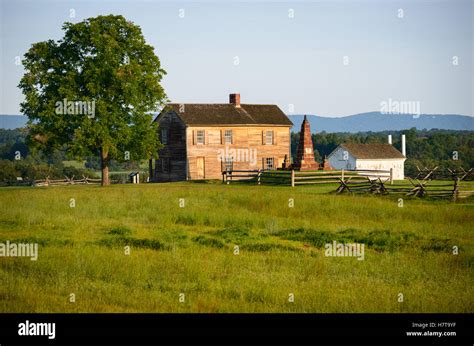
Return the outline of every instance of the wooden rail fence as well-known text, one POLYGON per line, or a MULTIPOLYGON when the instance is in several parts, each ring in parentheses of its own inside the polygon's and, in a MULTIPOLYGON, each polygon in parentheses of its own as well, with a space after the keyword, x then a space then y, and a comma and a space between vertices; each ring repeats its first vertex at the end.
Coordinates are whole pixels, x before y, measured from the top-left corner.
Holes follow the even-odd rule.
MULTIPOLYGON (((32 186, 36 187, 47 186, 60 186, 64 185, 87 184, 101 184, 101 179, 90 178, 84 175, 82 179, 74 179, 74 176, 70 177, 65 176, 65 179, 50 179, 48 175, 45 179, 18 179, 18 177, 16 181, 8 181, 0 183, 1 186, 32 186)), ((114 183, 117 181, 111 181, 114 183)))
POLYGON ((310 184, 318 184, 339 183, 341 180, 350 179, 354 182, 364 182, 378 179, 381 177, 386 177, 392 184, 393 180, 393 170, 370 170, 342 170, 305 172, 297 171, 291 171, 291 186, 310 184))
POLYGON ((262 169, 258 169, 256 170, 226 170, 222 172, 222 179, 223 183, 229 184, 231 182, 235 179, 235 180, 242 181, 251 181, 255 180, 260 185, 262 173, 265 171, 262 169), (247 179, 242 179, 242 178, 246 178, 247 179))
MULTIPOLYGON (((102 180, 99 178, 91 178, 83 175, 81 179, 75 179, 75 176, 69 177, 64 175, 65 179, 52 179, 48 176, 44 179, 25 179, 19 178, 15 181, 4 181, 0 182, 0 186, 31 186, 35 187, 50 186, 79 185, 101 184, 102 180)), ((129 175, 128 173, 124 173, 125 176, 120 176, 114 173, 114 178, 110 180, 111 184, 123 184, 128 182, 129 175)))
POLYGON ((35 186, 56 186, 65 185, 86 184, 101 184, 101 179, 90 178, 85 176, 84 175, 82 179, 74 179, 74 176, 70 177, 65 176, 65 179, 49 179, 49 177, 44 178, 46 179, 32 181, 32 185, 35 186))
POLYGON ((442 180, 446 179, 451 180, 458 178, 462 181, 470 181, 474 180, 474 169, 470 168, 468 171, 463 168, 455 169, 440 169, 437 165, 433 168, 429 168, 427 167, 421 168, 417 165, 417 171, 416 175, 410 177, 414 179, 429 180, 442 180))
POLYGON ((267 170, 260 169, 256 170, 226 170, 222 172, 222 182, 228 184, 234 181, 241 181, 256 182, 257 184, 278 185, 288 185, 293 187, 297 185, 318 184, 330 184, 338 183, 342 180, 350 178, 354 181, 358 181, 375 180, 381 177, 386 177, 392 184, 393 180, 393 170, 343 170, 321 171, 311 171, 267 170))
POLYGON ((339 184, 336 190, 337 195, 344 192, 353 193, 367 193, 383 195, 394 194, 417 197, 446 198, 454 200, 471 196, 474 192, 463 186, 461 182, 469 177, 473 170, 455 172, 451 170, 447 176, 452 180, 434 180, 435 175, 432 170, 425 173, 421 180, 416 178, 403 181, 393 182, 393 170, 343 170, 319 171, 269 170, 256 169, 258 170, 227 170, 222 172, 223 182, 229 184, 234 181, 245 182, 268 185, 283 185, 290 186, 314 184, 339 184))
POLYGON ((412 179, 407 178, 411 185, 401 184, 385 185, 389 181, 380 179, 374 180, 367 179, 365 182, 354 182, 350 179, 341 179, 340 184, 336 191, 338 194, 343 192, 356 193, 391 194, 399 194, 407 196, 437 198, 447 198, 455 201, 455 200, 468 197, 474 195, 474 191, 465 189, 466 187, 461 185, 461 178, 457 177, 450 182, 442 181, 441 185, 437 181, 412 179))

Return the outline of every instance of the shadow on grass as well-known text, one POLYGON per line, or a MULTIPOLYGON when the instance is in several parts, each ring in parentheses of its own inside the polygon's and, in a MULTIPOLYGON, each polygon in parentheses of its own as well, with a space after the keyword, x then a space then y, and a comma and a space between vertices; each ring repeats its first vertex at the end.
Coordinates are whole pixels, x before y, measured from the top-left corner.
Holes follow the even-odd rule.
POLYGON ((139 238, 134 238, 130 235, 134 232, 129 228, 125 226, 119 226, 113 228, 107 232, 108 236, 96 242, 99 245, 109 247, 120 247, 129 246, 135 248, 143 248, 157 250, 168 250, 171 248, 169 246, 157 240, 153 239, 139 238))
POLYGON ((358 243, 365 244, 370 248, 380 252, 385 251, 393 251, 410 247, 417 247, 425 251, 433 251, 437 252, 450 251, 452 247, 450 239, 442 238, 436 238, 424 239, 412 232, 395 232, 387 230, 380 230, 364 231, 351 228, 336 232, 319 231, 312 229, 297 228, 284 230, 276 233, 275 236, 289 240, 305 242, 315 247, 323 247, 327 244, 335 241, 339 243, 358 243))

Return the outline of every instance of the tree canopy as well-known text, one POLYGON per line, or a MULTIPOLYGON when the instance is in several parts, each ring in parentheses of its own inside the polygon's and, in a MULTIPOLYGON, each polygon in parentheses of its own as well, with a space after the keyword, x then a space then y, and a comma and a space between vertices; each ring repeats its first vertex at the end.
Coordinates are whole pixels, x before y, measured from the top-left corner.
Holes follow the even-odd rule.
MULTIPOLYGON (((393 139, 393 144, 397 149, 401 151, 401 135, 406 134, 407 155, 407 159, 405 163, 405 174, 408 176, 415 176, 417 172, 417 166, 420 168, 428 167, 433 168, 437 166, 441 169, 460 169, 461 167, 467 170, 474 167, 474 132, 470 131, 439 130, 435 129, 429 130, 417 130, 414 128, 408 130, 396 131, 372 132, 346 133, 329 133, 323 132, 312 135, 315 159, 320 162, 328 155, 339 145, 343 143, 387 143, 387 135, 392 133, 393 139)), ((296 155, 296 150, 299 139, 299 133, 291 133, 291 146, 293 159, 296 155)))
POLYGON ((50 40, 33 44, 24 57, 23 64, 26 71, 19 85, 25 96, 25 100, 21 105, 21 110, 29 119, 28 124, 30 128, 28 140, 33 147, 40 147, 45 153, 66 146, 68 153, 72 158, 99 155, 101 162, 103 186, 109 184, 109 163, 112 158, 119 161, 157 157, 157 152, 160 147, 156 126, 152 121, 152 112, 157 111, 166 101, 166 95, 160 83, 166 73, 161 67, 159 58, 155 55, 153 47, 147 44, 139 27, 122 16, 109 15, 90 18, 76 24, 68 23, 63 24, 64 36, 60 41, 50 40))

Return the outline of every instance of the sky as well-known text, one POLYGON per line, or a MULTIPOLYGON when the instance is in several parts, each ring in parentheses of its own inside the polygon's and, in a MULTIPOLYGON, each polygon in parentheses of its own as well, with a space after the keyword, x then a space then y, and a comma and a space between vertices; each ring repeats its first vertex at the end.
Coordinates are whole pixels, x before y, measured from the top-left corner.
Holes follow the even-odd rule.
POLYGON ((417 102, 421 113, 474 115, 473 33, 474 29, 474 0, 417 1, 401 1, 384 0, 360 1, 147 1, 143 0, 105 1, 0 0, 0 114, 20 114, 19 105, 24 98, 17 86, 24 72, 19 60, 33 43, 50 39, 59 40, 63 35, 61 28, 64 22, 78 22, 97 15, 120 14, 141 27, 146 41, 153 46, 167 74, 162 82, 169 100, 181 103, 226 103, 229 93, 241 93, 241 103, 277 104, 286 114, 314 114, 333 117, 380 110, 383 102, 417 102))

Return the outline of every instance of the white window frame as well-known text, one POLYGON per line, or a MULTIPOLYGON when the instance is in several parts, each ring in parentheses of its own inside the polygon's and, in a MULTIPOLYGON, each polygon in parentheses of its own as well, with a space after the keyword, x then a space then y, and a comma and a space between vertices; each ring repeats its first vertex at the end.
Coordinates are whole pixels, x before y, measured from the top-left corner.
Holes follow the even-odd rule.
POLYGON ((224 132, 224 144, 232 144, 233 140, 233 134, 232 130, 228 129, 227 128, 224 132))
POLYGON ((273 130, 266 130, 265 135, 265 145, 273 145, 274 141, 274 135, 273 130))
POLYGON ((265 158, 265 169, 268 170, 274 170, 275 168, 275 161, 273 157, 269 157, 265 158))
POLYGON ((200 145, 204 145, 205 143, 205 130, 197 130, 196 133, 196 144, 200 145), (200 137, 202 134, 202 141, 200 141, 200 137))

